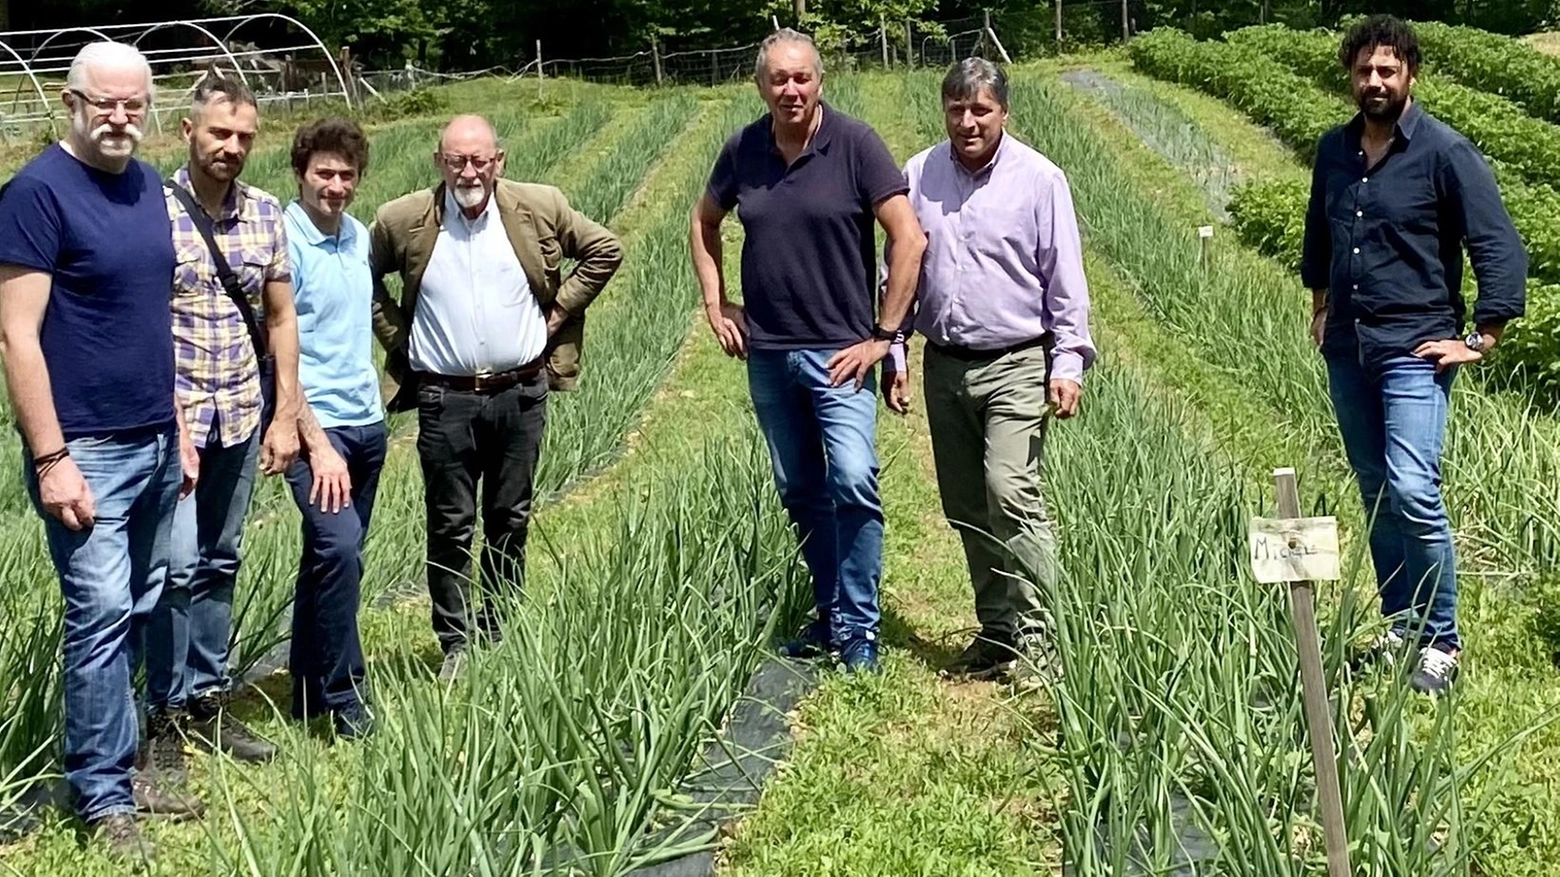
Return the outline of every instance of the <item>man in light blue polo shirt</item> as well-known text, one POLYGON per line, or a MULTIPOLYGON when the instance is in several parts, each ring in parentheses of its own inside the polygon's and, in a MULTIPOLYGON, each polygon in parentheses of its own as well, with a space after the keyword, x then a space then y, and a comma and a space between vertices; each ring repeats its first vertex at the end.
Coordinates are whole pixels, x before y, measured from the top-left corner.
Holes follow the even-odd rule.
POLYGON ((387 435, 372 347, 372 294, 368 229, 346 212, 368 162, 368 142, 361 128, 347 119, 316 120, 297 131, 291 156, 300 194, 284 211, 293 270, 300 346, 299 380, 306 398, 298 425, 305 452, 286 474, 303 517, 303 549, 297 581, 289 665, 293 680, 293 717, 304 720, 329 713, 339 738, 358 738, 372 731, 372 718, 365 705, 365 665, 357 625, 364 543, 387 446, 387 435))

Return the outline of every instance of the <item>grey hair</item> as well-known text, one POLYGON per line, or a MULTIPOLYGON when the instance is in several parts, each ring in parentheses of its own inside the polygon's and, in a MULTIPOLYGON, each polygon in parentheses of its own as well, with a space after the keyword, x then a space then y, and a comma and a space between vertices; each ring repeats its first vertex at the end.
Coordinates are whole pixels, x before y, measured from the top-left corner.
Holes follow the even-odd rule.
POLYGON ((758 47, 755 63, 755 80, 762 80, 770 49, 779 43, 797 43, 806 45, 812 50, 816 75, 821 81, 824 73, 822 57, 812 38, 789 27, 776 30, 765 37, 758 47))
POLYGON ((257 100, 250 88, 240 80, 222 76, 208 75, 199 82, 192 91, 191 100, 192 117, 198 117, 209 104, 219 100, 228 102, 235 107, 245 105, 258 108, 257 100))
POLYGON ((79 91, 86 91, 89 71, 94 68, 139 68, 144 74, 147 85, 147 99, 150 103, 155 96, 155 85, 150 65, 145 56, 135 46, 115 41, 97 41, 86 45, 80 49, 72 61, 67 74, 66 83, 67 88, 79 91))
POLYGON ((952 66, 943 80, 941 91, 943 101, 962 100, 972 100, 979 95, 981 88, 989 89, 991 95, 1004 110, 1009 109, 1008 76, 999 65, 980 57, 970 57, 958 62, 952 66))

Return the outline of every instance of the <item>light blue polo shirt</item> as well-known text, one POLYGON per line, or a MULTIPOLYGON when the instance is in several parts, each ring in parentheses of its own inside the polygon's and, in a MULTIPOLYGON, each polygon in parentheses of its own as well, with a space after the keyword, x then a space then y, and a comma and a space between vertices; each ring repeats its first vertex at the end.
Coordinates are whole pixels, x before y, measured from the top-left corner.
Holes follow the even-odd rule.
POLYGON ((296 198, 285 209, 285 224, 291 258, 300 345, 299 380, 307 401, 324 428, 372 425, 384 419, 376 367, 373 357, 372 304, 373 289, 369 262, 370 244, 367 228, 352 216, 344 216, 338 236, 328 237, 317 228, 296 198))

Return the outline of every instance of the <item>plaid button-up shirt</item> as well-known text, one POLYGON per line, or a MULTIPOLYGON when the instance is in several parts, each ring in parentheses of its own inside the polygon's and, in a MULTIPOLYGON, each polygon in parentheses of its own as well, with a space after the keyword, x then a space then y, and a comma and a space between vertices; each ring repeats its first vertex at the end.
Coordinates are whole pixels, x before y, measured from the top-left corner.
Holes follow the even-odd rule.
MULTIPOLYGON (((259 428, 262 402, 257 355, 241 312, 223 288, 214 260, 194 222, 170 191, 166 198, 177 261, 172 293, 172 319, 175 344, 176 388, 192 440, 198 448, 216 440, 228 446, 247 440, 259 428)), ((251 302, 258 320, 265 320, 262 290, 266 281, 291 279, 291 268, 281 205, 275 197, 257 188, 235 181, 220 216, 214 218, 214 235, 251 302)), ((189 189, 188 167, 180 167, 173 180, 189 189)))

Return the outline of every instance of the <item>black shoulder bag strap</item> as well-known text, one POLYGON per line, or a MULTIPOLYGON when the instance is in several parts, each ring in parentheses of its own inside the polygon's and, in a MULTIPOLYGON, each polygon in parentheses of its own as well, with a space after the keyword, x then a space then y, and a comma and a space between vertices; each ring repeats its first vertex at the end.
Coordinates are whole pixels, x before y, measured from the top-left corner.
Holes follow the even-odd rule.
POLYGON ((165 184, 185 209, 197 231, 201 234, 210 252, 222 286, 239 310, 249 330, 258 363, 263 364, 269 352, 264 329, 258 321, 249 296, 244 293, 239 280, 224 252, 215 239, 212 221, 196 202, 191 192, 171 178, 165 184))

